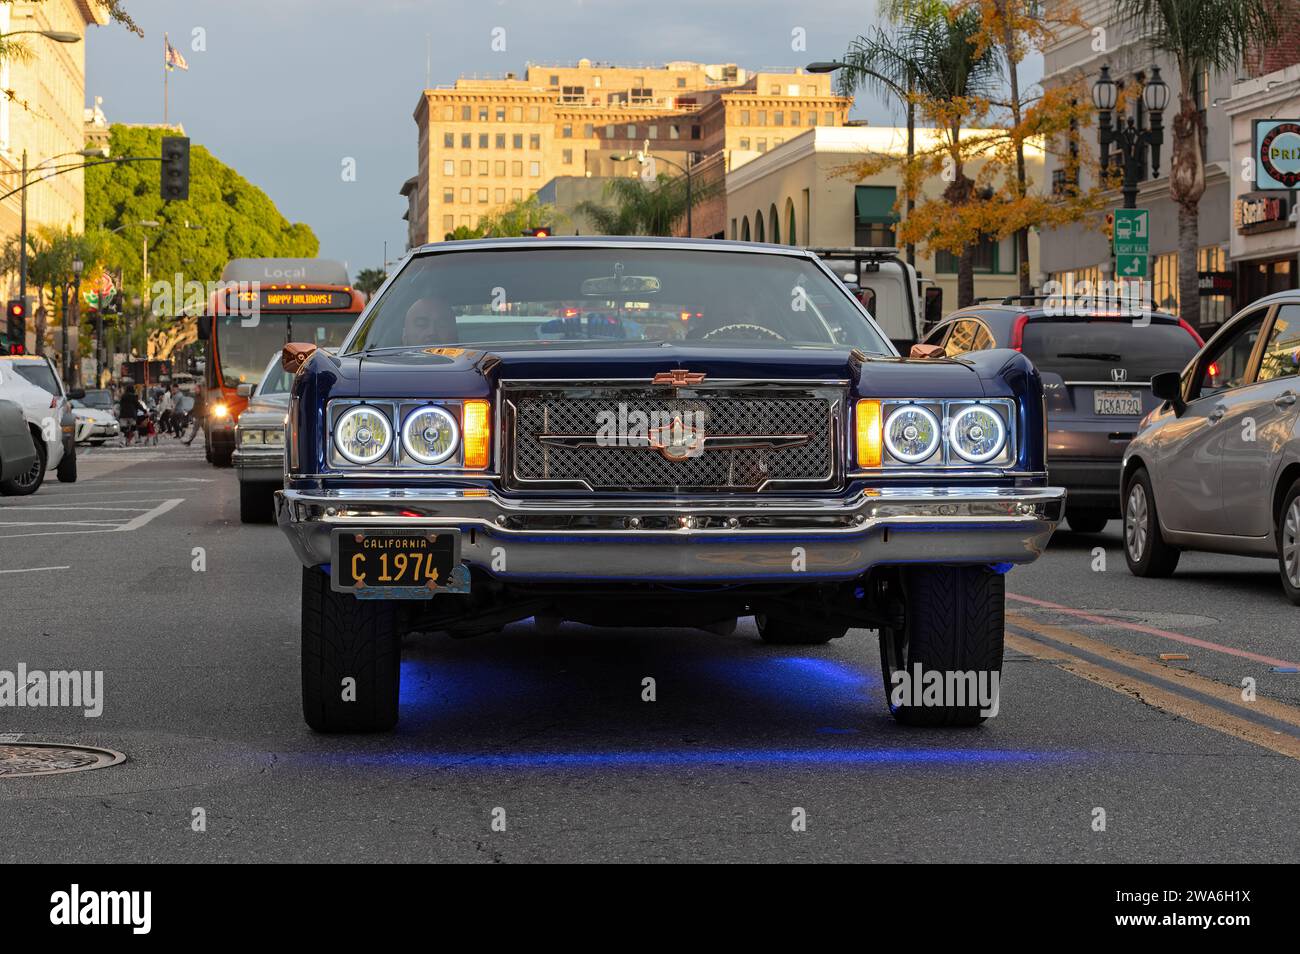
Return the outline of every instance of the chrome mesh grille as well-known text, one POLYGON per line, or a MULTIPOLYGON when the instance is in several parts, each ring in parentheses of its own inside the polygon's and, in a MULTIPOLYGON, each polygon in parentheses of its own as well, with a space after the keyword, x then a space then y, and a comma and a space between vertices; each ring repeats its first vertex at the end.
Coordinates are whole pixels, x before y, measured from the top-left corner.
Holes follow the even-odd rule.
POLYGON ((834 479, 838 397, 812 393, 804 387, 788 395, 773 396, 771 390, 743 394, 719 389, 611 388, 597 394, 591 389, 550 389, 506 393, 512 415, 512 461, 508 471, 515 486, 579 484, 595 490, 699 490, 756 491, 769 484, 825 485, 834 479), (669 459, 653 448, 607 446, 561 447, 541 442, 541 435, 596 435, 600 428, 601 414, 617 413, 619 405, 651 415, 679 416, 701 425, 705 434, 712 436, 807 435, 807 442, 790 447, 711 449, 683 460, 669 459))

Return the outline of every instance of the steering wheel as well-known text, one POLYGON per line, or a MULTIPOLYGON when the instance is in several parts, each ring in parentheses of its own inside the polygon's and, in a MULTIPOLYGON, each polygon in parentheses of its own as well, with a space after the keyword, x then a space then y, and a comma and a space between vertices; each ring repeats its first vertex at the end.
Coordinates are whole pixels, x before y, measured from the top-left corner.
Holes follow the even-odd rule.
POLYGON ((723 337, 725 332, 738 331, 739 335, 724 335, 739 340, 753 340, 767 338, 782 341, 786 340, 782 335, 768 328, 750 323, 731 323, 711 330, 702 336, 702 341, 717 337, 723 337))

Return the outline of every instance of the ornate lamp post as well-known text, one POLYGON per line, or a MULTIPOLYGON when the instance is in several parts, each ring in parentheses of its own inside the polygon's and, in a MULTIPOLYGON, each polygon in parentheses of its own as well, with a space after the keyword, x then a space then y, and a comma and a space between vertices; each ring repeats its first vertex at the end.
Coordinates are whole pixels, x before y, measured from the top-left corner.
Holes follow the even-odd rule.
POLYGON ((1169 88, 1161 78, 1159 67, 1152 67, 1151 78, 1142 89, 1142 98, 1149 117, 1148 128, 1140 129, 1134 116, 1120 117, 1112 126, 1112 114, 1117 104, 1119 88, 1106 65, 1101 67, 1099 77, 1092 87, 1093 102, 1098 112, 1099 124, 1100 164, 1104 175, 1111 165, 1111 146, 1116 147, 1123 174, 1123 208, 1135 208, 1145 149, 1150 151, 1152 178, 1159 176, 1160 150, 1163 143, 1163 112, 1169 101, 1169 88))

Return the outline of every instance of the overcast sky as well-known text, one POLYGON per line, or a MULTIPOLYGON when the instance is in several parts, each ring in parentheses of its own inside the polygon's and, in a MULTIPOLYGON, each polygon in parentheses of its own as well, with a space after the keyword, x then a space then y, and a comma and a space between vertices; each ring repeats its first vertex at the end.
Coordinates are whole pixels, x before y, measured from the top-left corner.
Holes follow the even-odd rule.
MULTIPOLYGON (((849 41, 875 23, 875 0, 692 0, 657 0, 652 4, 621 0, 307 0, 126 0, 125 6, 146 33, 143 40, 114 25, 91 30, 87 39, 87 104, 100 95, 109 121, 143 123, 163 121, 163 32, 189 61, 189 71, 170 74, 170 120, 182 123, 190 137, 265 191, 288 219, 308 223, 320 238, 322 256, 345 260, 351 271, 380 264, 386 240, 390 259, 398 258, 405 246, 404 200, 397 191, 416 170, 416 130, 412 114, 428 74, 432 85, 452 84, 459 75, 521 73, 527 63, 570 63, 580 58, 629 64, 687 60, 736 63, 748 69, 787 68, 841 55, 849 41), (792 50, 793 29, 805 30, 807 51, 792 50), (505 52, 492 51, 492 32, 504 27, 505 52), (343 163, 355 159, 356 181, 343 181, 343 163)), ((878 123, 897 121, 881 103, 860 102, 852 115, 878 123)))

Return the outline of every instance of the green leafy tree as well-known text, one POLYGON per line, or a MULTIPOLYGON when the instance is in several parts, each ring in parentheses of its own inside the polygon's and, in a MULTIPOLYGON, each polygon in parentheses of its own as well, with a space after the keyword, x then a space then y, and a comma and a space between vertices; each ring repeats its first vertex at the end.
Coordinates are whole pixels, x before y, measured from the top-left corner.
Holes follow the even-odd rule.
POLYGON ((459 225, 452 231, 445 233, 444 240, 449 241, 455 241, 475 239, 484 237, 484 232, 481 226, 472 228, 465 225, 459 225))
POLYGON ((484 236, 501 237, 517 237, 529 230, 544 227, 554 227, 558 220, 564 218, 552 204, 542 203, 534 193, 525 199, 517 200, 488 214, 479 222, 479 229, 484 236))
POLYGON ((1178 108, 1172 123, 1170 196, 1178 207, 1179 255, 1178 260, 1179 316, 1194 326, 1200 323, 1198 283, 1197 279, 1199 202, 1205 191, 1205 168, 1202 149, 1208 130, 1196 102, 1195 87, 1201 73, 1237 70, 1247 55, 1277 40, 1281 17, 1294 11, 1275 0, 1118 0, 1118 12, 1144 34, 1151 49, 1171 56, 1178 66, 1178 108))
MULTIPOLYGON (((671 236, 675 225, 685 217, 688 204, 685 176, 672 177, 660 172, 653 184, 644 182, 639 178, 614 178, 605 186, 604 196, 612 205, 588 201, 579 204, 576 211, 587 216, 601 234, 671 236)), ((692 180, 690 205, 696 206, 716 193, 720 186, 717 181, 703 182, 692 180)))

